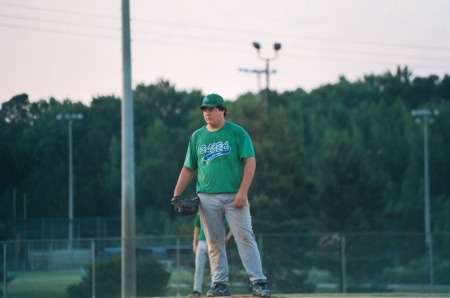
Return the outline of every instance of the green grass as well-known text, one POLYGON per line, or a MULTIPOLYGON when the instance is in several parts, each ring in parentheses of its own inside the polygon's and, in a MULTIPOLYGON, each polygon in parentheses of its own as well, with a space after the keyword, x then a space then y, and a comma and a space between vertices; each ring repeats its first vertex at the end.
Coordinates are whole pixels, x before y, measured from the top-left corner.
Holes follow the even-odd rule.
POLYGON ((62 298, 67 297, 66 292, 67 286, 81 281, 81 274, 79 270, 59 270, 55 271, 21 271, 11 272, 11 274, 16 275, 16 278, 8 284, 7 295, 8 298, 62 298))
MULTIPOLYGON (((67 298, 66 290, 67 286, 81 282, 82 275, 79 270, 55 270, 51 271, 23 271, 9 272, 17 277, 8 284, 7 297, 10 298, 67 298)), ((404 287, 391 293, 377 294, 347 294, 345 295, 336 293, 337 289, 333 289, 332 293, 318 289, 314 294, 289 294, 275 293, 276 296, 289 297, 318 297, 322 295, 341 297, 368 297, 372 296, 411 297, 424 295, 420 293, 427 293, 427 297, 442 297, 443 293, 448 294, 449 287, 440 288, 436 288, 434 293, 430 294, 428 288, 419 289, 411 285, 411 288, 404 287)), ((172 275, 169 284, 169 289, 165 296, 174 297, 180 295, 185 298, 192 290, 192 284, 193 278, 191 270, 180 270, 180 272, 172 271, 172 275)), ((234 283, 231 289, 233 295, 250 295, 246 285, 242 286, 234 283)), ((328 282, 329 275, 322 275, 324 272, 315 272, 314 278, 321 280, 326 279, 328 282)), ((205 271, 205 287, 204 291, 206 292, 208 282, 210 277, 205 271)))

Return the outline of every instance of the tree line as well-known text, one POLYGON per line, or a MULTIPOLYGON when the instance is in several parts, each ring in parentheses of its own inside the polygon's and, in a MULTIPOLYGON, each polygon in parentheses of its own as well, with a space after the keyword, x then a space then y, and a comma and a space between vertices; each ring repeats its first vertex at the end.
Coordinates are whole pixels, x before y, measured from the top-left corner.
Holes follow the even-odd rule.
MULTIPOLYGON (((415 109, 439 110, 440 114, 429 127, 429 156, 432 232, 450 232, 450 183, 450 80, 449 76, 414 77, 407 67, 397 69, 396 73, 370 74, 352 83, 342 76, 337 83, 321 86, 308 93, 301 89, 282 92, 270 91, 269 106, 267 112, 257 94, 247 93, 227 102, 228 114, 226 119, 242 126, 249 132, 255 146, 257 171, 249 193, 255 233, 303 232, 311 233, 330 232, 424 232, 424 158, 422 126, 416 124, 410 112, 415 109)), ((26 194, 26 218, 66 218, 68 206, 68 123, 57 119, 58 114, 83 113, 83 120, 73 122, 74 217, 103 217, 120 216, 121 194, 121 99, 114 96, 94 97, 89 105, 67 99, 60 102, 53 98, 30 103, 27 94, 20 94, 3 103, 0 112, 0 214, 2 221, 13 220, 13 190, 20 198, 26 194)), ((141 235, 191 233, 191 219, 177 217, 169 202, 184 159, 190 134, 204 124, 199 106, 204 95, 200 90, 179 91, 170 82, 162 80, 150 85, 139 84, 133 92, 134 110, 136 200, 137 233, 141 235)), ((192 182, 185 194, 193 195, 195 190, 192 182)), ((16 206, 18 215, 25 212, 16 206)))

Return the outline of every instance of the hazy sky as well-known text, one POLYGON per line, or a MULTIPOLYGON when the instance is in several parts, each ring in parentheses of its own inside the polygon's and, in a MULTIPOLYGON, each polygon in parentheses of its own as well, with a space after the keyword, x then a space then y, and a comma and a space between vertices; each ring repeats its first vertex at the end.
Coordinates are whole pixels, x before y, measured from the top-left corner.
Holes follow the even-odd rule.
MULTIPOLYGON (((161 79, 168 80, 178 91, 198 89, 205 93, 218 93, 231 100, 248 91, 257 92, 258 76, 254 73, 239 72, 239 68, 263 70, 266 64, 259 58, 251 43, 257 41, 262 45, 261 54, 265 59, 274 57, 273 43, 277 42, 283 45, 276 60, 270 62, 270 68, 278 71, 270 76, 270 87, 280 92, 302 88, 308 91, 328 83, 335 83, 342 74, 353 82, 368 74, 382 74, 388 71, 395 72, 398 65, 408 67, 414 76, 442 75, 450 73, 450 0, 229 0, 225 1, 201 0, 130 0, 132 41, 132 76, 133 88, 139 83, 152 84, 161 79)), ((27 93, 32 101, 54 97, 58 100, 71 99, 89 104, 94 96, 114 95, 122 98, 122 81, 121 0, 0 0, 0 103, 7 101, 15 95, 27 93)), ((265 89, 265 75, 260 75, 261 87, 265 89)))

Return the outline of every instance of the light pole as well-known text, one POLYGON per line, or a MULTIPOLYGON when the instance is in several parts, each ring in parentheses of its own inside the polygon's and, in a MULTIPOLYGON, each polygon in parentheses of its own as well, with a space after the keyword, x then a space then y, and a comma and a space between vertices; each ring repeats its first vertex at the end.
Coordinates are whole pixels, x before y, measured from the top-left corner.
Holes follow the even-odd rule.
POLYGON ((432 111, 424 109, 420 110, 413 110, 410 114, 414 117, 417 124, 423 123, 424 139, 424 196, 425 206, 424 210, 425 226, 425 243, 428 249, 429 255, 430 284, 433 289, 434 283, 433 255, 432 237, 430 231, 430 218, 429 177, 428 149, 428 125, 434 122, 433 116, 439 115, 439 111, 437 110, 432 111))
POLYGON ((69 187, 69 205, 68 216, 69 220, 68 237, 68 249, 72 249, 73 235, 73 224, 74 214, 73 207, 74 203, 73 194, 73 170, 72 135, 72 126, 74 120, 82 120, 84 115, 80 113, 78 114, 72 113, 74 114, 58 114, 56 117, 57 120, 67 120, 68 122, 69 157, 69 181, 68 179, 69 187))
POLYGON ((264 95, 264 106, 266 110, 267 111, 268 111, 269 91, 269 76, 270 72, 269 67, 269 62, 275 60, 278 56, 278 52, 281 48, 281 44, 279 43, 274 43, 273 48, 275 51, 274 57, 270 58, 266 58, 261 56, 261 51, 260 53, 261 45, 257 42, 253 42, 253 47, 257 50, 258 54, 258 57, 266 62, 266 67, 264 72, 266 73, 266 87, 264 95))
MULTIPOLYGON (((257 75, 257 93, 260 100, 261 98, 261 74, 266 72, 266 70, 264 69, 254 69, 242 68, 237 69, 241 72, 250 73, 256 73, 257 75)), ((276 70, 272 70, 269 72, 273 74, 277 72, 276 70)))

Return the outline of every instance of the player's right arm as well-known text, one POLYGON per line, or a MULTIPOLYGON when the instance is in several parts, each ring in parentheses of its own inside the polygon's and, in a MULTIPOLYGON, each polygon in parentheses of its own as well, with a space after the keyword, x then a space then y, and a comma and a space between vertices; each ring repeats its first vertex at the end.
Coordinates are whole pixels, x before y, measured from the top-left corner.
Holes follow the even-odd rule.
POLYGON ((176 185, 174 191, 174 197, 182 194, 192 179, 194 175, 194 171, 191 169, 184 166, 182 168, 176 185))

